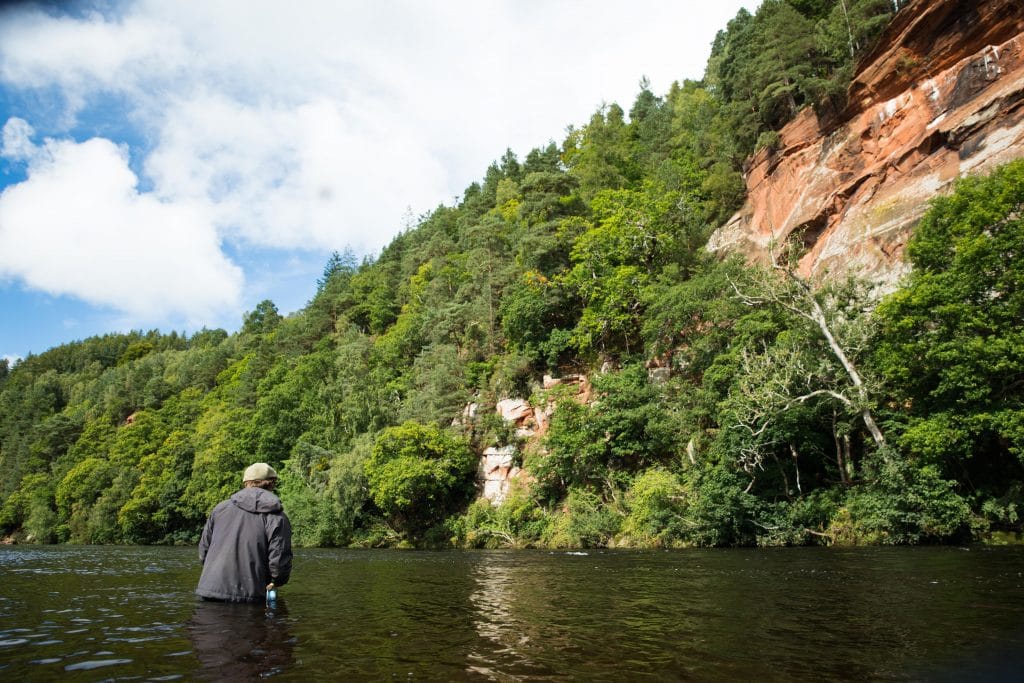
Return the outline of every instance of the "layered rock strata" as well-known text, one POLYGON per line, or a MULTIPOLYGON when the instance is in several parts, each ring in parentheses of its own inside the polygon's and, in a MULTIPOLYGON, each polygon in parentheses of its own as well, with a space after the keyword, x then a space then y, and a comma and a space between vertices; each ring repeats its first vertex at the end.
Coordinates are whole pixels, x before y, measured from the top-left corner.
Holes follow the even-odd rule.
POLYGON ((863 59, 849 90, 849 106, 834 121, 823 121, 808 107, 781 131, 779 147, 757 153, 748 166, 746 204, 727 224, 714 233, 708 246, 713 250, 744 253, 751 261, 768 263, 776 246, 794 237, 802 240, 806 250, 799 267, 804 276, 841 276, 854 271, 890 290, 907 268, 902 258, 906 241, 933 197, 949 191, 958 176, 983 172, 1024 155, 1024 4, 1019 0, 915 0, 899 12, 881 38, 877 48, 863 59))

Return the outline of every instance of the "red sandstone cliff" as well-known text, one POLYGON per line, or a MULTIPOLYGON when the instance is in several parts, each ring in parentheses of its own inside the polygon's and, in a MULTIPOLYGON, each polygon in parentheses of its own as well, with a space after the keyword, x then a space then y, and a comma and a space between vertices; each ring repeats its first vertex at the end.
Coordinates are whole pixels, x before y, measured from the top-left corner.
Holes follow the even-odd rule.
POLYGON ((824 123, 808 107, 781 131, 779 148, 753 156, 747 176, 748 197, 744 207, 711 237, 710 249, 742 252, 755 261, 768 261, 770 245, 798 233, 809 250, 800 265, 804 275, 843 274, 854 270, 888 287, 907 269, 901 257, 907 239, 933 196, 948 191, 957 176, 982 172, 1024 155, 1024 0, 915 0, 897 14, 874 50, 863 58, 849 90, 849 105, 837 122, 824 123))

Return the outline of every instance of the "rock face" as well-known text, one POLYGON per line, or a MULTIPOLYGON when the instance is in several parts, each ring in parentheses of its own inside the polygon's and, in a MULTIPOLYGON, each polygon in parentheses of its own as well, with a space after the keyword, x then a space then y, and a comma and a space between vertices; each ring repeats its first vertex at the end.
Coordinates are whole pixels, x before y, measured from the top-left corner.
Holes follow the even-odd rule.
POLYGON ((478 467, 478 480, 480 484, 480 496, 487 499, 494 505, 500 505, 508 495, 512 480, 521 474, 522 470, 514 464, 516 449, 514 445, 507 445, 502 447, 491 447, 486 449, 482 455, 478 467))
MULTIPOLYGON (((489 447, 482 454, 478 463, 477 480, 480 497, 488 500, 495 506, 500 505, 508 496, 516 481, 530 482, 534 480, 529 473, 516 464, 518 449, 513 443, 498 447, 489 447)), ((504 399, 497 402, 495 410, 507 424, 513 427, 517 442, 534 441, 546 433, 555 405, 550 399, 544 406, 535 406, 522 399, 504 399)), ((581 375, 573 375, 558 380, 545 375, 543 389, 548 390, 565 384, 568 388, 566 393, 583 404, 590 400, 591 386, 587 378, 581 375)), ((475 414, 477 405, 472 403, 465 410, 466 415, 475 414)))
POLYGON ((961 175, 983 172, 1024 155, 1024 3, 1020 0, 915 0, 897 14, 873 51, 864 57, 849 90, 849 106, 833 121, 821 121, 809 107, 781 131, 779 148, 761 151, 752 158, 747 175, 748 198, 744 207, 710 238, 711 250, 744 253, 752 262, 770 262, 772 245, 798 235, 808 249, 799 266, 803 276, 840 276, 854 271, 890 290, 906 269, 902 256, 907 239, 934 196, 951 190, 953 181, 961 175))

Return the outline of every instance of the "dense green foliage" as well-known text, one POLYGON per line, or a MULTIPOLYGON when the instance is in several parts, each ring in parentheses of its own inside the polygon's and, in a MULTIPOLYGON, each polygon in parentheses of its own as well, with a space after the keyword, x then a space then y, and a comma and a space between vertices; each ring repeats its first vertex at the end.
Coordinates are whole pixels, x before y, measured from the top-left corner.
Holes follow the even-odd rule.
POLYGON ((704 81, 676 84, 661 98, 644 83, 630 111, 608 104, 562 142, 533 150, 522 161, 509 151, 453 206, 440 206, 398 237, 374 260, 334 254, 306 308, 284 318, 268 300, 244 316, 238 333, 205 329, 191 336, 135 332, 90 338, 0 368, 0 530, 34 541, 193 543, 210 508, 238 487, 241 470, 254 459, 268 461, 281 471, 281 492, 300 544, 555 547, 939 542, 1019 527, 1024 493, 1024 272, 1018 258, 1024 246, 1024 164, 1014 164, 988 178, 963 181, 953 196, 936 200, 907 250, 914 271, 902 288, 878 305, 859 282, 807 283, 783 267, 765 271, 709 256, 703 244, 743 199, 742 162, 803 106, 827 117, 837 110, 854 62, 890 18, 892 3, 867 0, 766 0, 756 15, 741 12, 716 39, 704 81), (474 499, 474 465, 485 448, 511 446, 530 477, 516 479, 503 505, 474 499), (546 433, 526 439, 494 411, 502 398, 529 399, 539 415, 551 409, 546 433), (542 375, 587 378, 541 390, 542 375))
POLYGON ((371 499, 396 530, 416 533, 442 521, 446 512, 450 512, 467 498, 471 488, 475 459, 472 451, 467 443, 436 427, 407 422, 403 425, 384 429, 376 439, 371 455, 365 466, 371 499))
POLYGON ((742 10, 716 38, 704 80, 722 100, 721 123, 729 126, 737 142, 736 150, 745 155, 756 146, 771 146, 777 138, 774 133, 804 106, 814 106, 821 115, 833 115, 844 107, 846 88, 852 75, 856 57, 868 49, 891 18, 893 9, 892 0, 764 0, 755 16, 742 10))
POLYGON ((1024 266, 1024 164, 1016 161, 987 177, 963 179, 952 196, 936 199, 906 250, 914 268, 904 288, 885 301, 877 312, 882 324, 876 349, 876 362, 892 389, 893 399, 905 408, 898 413, 901 450, 916 462, 949 474, 966 484, 965 491, 974 504, 1001 522, 1016 524, 1023 504, 1021 482, 1024 477, 1024 266))

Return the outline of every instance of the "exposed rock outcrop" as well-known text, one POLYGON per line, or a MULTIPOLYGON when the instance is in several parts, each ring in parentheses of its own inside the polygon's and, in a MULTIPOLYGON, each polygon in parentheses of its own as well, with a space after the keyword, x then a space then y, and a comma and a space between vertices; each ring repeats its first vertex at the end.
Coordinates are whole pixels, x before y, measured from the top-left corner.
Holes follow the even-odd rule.
POLYGON ((501 504, 509 493, 513 480, 521 476, 523 471, 515 464, 516 448, 513 444, 500 447, 491 447, 486 449, 481 456, 478 469, 478 480, 480 484, 480 495, 495 505, 501 504))
MULTIPOLYGON (((516 480, 532 481, 532 477, 517 464, 519 450, 515 444, 489 447, 482 454, 478 464, 477 479, 480 496, 488 500, 494 505, 500 505, 508 495, 516 480)), ((554 401, 550 398, 544 405, 536 406, 523 399, 504 399, 497 402, 495 409, 505 422, 514 428, 516 440, 536 443, 546 432, 555 407, 554 401)), ((543 382, 543 390, 550 390, 558 386, 568 386, 566 393, 581 403, 587 403, 591 396, 591 386, 586 376, 572 375, 557 379, 545 375, 543 382)), ((477 404, 470 404, 463 413, 468 419, 476 414, 477 404)))
POLYGON ((863 59, 849 90, 849 107, 834 122, 822 122, 809 107, 781 131, 779 148, 760 152, 752 158, 747 176, 748 198, 743 208, 711 237, 709 249, 741 252, 753 261, 768 262, 771 246, 798 234, 808 249, 799 266, 803 275, 841 275, 855 271, 890 289, 907 268, 902 259, 905 243, 934 196, 949 191, 958 176, 982 172, 1024 155, 1024 4, 1019 0, 915 0, 898 13, 873 51, 863 59))

